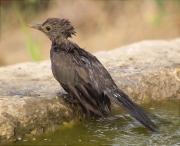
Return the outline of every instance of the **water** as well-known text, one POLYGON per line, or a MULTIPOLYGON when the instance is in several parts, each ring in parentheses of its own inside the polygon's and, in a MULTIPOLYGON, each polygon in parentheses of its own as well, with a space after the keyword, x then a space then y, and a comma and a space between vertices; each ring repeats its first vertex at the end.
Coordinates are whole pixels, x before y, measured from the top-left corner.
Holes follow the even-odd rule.
POLYGON ((73 125, 69 125, 63 126, 59 129, 54 132, 52 132, 31 137, 26 137, 19 141, 15 143, 11 143, 8 145, 62 145, 66 146, 71 145, 85 146, 104 145, 110 145, 114 146, 125 145, 168 145, 172 145, 176 146, 180 145, 180 100, 170 100, 166 101, 154 102, 142 105, 146 110, 151 112, 158 116, 174 123, 170 124, 166 124, 157 122, 156 123, 160 128, 162 132, 161 134, 154 134, 146 129, 140 124, 134 120, 127 114, 119 108, 112 111, 112 117, 107 119, 96 118, 92 118, 78 123, 73 125))

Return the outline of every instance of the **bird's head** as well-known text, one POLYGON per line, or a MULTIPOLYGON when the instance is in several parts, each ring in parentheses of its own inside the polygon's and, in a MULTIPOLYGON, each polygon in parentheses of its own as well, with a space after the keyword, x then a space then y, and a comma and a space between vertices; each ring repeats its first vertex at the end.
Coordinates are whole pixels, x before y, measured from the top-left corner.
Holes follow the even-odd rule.
POLYGON ((75 35, 76 32, 75 32, 74 28, 70 23, 69 21, 65 19, 53 18, 48 18, 44 23, 40 24, 30 24, 26 25, 29 26, 29 27, 37 29, 43 32, 48 36, 51 41, 57 41, 61 39, 67 39, 67 38, 72 36, 70 35, 75 35))

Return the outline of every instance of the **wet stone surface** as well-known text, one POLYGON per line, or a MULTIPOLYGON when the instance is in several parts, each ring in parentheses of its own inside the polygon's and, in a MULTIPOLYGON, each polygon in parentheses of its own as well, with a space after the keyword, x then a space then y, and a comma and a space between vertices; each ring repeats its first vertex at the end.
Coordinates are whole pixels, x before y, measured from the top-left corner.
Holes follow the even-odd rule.
MULTIPOLYGON (((60 86, 58 82, 53 77, 51 71, 50 61, 44 61, 39 63, 23 63, 15 65, 3 67, 0 68, 0 144, 15 140, 24 136, 25 135, 33 135, 54 130, 64 124, 71 123, 81 120, 85 117, 81 107, 76 104, 71 104, 64 100, 65 92, 60 86)), ((105 66, 110 73, 117 84, 123 91, 129 95, 132 100, 138 103, 146 102, 154 100, 160 100, 176 98, 180 98, 180 39, 176 39, 169 41, 160 40, 152 41, 144 41, 140 42, 113 50, 104 52, 102 51, 95 54, 97 57, 105 66)))

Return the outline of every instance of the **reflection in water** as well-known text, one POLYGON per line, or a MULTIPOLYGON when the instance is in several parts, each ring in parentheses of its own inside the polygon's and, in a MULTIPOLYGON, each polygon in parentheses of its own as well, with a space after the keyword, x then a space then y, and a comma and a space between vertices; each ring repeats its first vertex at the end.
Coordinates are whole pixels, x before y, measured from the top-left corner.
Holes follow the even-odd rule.
POLYGON ((144 108, 160 117, 169 121, 173 122, 173 124, 156 123, 160 128, 162 132, 161 134, 153 134, 136 121, 134 120, 120 109, 119 108, 111 112, 113 116, 107 119, 96 118, 92 118, 76 124, 72 125, 67 125, 62 127, 58 130, 54 132, 48 133, 33 137, 27 137, 16 143, 10 145, 89 145, 111 145, 115 146, 122 145, 149 145, 153 144, 158 145, 179 145, 180 143, 179 139, 180 135, 180 100, 171 100, 169 101, 162 101, 145 104, 142 105, 144 108))

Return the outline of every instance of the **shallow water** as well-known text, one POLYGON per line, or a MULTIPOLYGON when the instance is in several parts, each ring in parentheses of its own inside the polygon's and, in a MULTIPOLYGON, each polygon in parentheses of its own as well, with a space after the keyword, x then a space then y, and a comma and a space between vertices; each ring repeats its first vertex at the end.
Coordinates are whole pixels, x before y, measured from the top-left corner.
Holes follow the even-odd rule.
POLYGON ((180 145, 180 100, 170 100, 164 101, 154 102, 142 105, 143 108, 152 113, 168 121, 173 122, 172 124, 168 124, 160 123, 156 121, 155 123, 159 126, 162 132, 161 134, 153 134, 133 119, 119 108, 112 111, 112 117, 107 119, 96 118, 92 118, 78 123, 73 125, 67 125, 62 127, 54 132, 52 132, 31 137, 26 137, 19 141, 18 142, 9 144, 10 145, 70 145, 81 145, 85 146, 98 145, 110 145, 114 146, 125 145, 172 145, 177 146, 175 145, 180 145))

